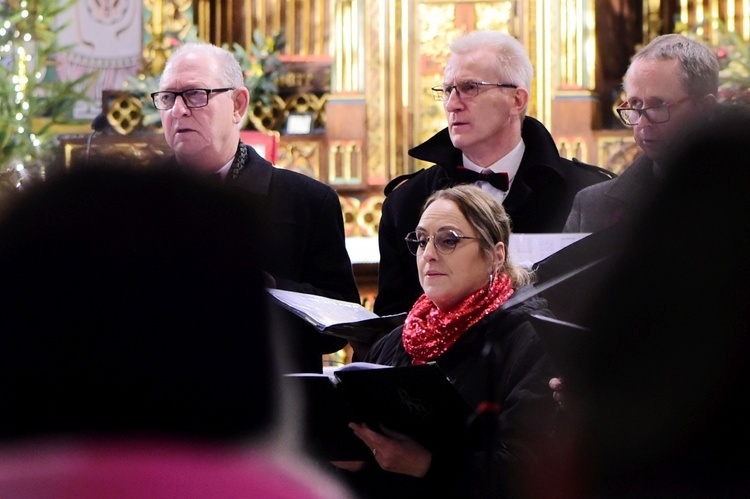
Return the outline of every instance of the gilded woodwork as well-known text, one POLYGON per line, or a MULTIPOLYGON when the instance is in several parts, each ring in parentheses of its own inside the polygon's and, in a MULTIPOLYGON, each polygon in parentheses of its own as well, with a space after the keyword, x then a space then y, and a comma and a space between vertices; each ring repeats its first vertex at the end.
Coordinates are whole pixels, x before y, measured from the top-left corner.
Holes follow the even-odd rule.
MULTIPOLYGON (((281 57, 288 62, 323 60, 330 64, 328 92, 299 92, 274 103, 275 109, 258 109, 260 122, 278 129, 289 112, 314 112, 317 126, 326 126, 325 104, 340 95, 361 95, 365 102, 365 130, 356 147, 347 145, 351 137, 333 137, 316 152, 304 146, 284 152, 286 160, 293 167, 322 174, 321 180, 346 186, 360 181, 365 189, 369 178, 384 183, 395 176, 423 167, 408 157, 408 148, 445 126, 442 104, 433 100, 426 88, 441 81, 447 42, 457 34, 470 29, 501 29, 517 37, 526 46, 536 70, 529 113, 552 129, 562 153, 605 166, 616 154, 604 153, 596 135, 597 120, 581 120, 581 134, 567 129, 561 134, 555 132, 552 101, 568 91, 592 92, 596 84, 593 77, 596 57, 595 7, 605 4, 591 0, 507 0, 503 1, 387 0, 299 0, 291 3, 272 0, 145 0, 144 58, 156 74, 170 52, 169 35, 182 36, 192 26, 189 17, 193 16, 200 37, 218 44, 238 42, 248 47, 255 29, 267 34, 283 30, 288 42, 281 57)), ((641 0, 640 7, 644 43, 675 26, 677 31, 695 30, 709 39, 715 26, 709 21, 721 18, 730 30, 750 39, 750 0, 641 0)), ((581 106, 591 107, 582 93, 581 106)), ((128 128, 126 119, 119 124, 124 131, 128 128)))
POLYGON ((360 204, 360 208, 357 215, 357 226, 362 236, 377 236, 379 223, 381 218, 382 210, 382 206, 385 196, 381 195, 372 195, 367 198, 360 204))
POLYGON ((323 149, 326 145, 325 138, 322 134, 317 135, 291 136, 281 136, 277 158, 276 166, 298 172, 317 179, 323 179, 325 152, 323 149))
POLYGON ((680 0, 679 15, 675 29, 680 32, 689 31, 694 31, 705 40, 715 41, 716 36, 715 25, 710 21, 721 20, 729 31, 734 33, 746 40, 750 40, 750 1, 746 0, 680 0))
POLYGON ((336 141, 329 141, 328 150, 329 150, 328 173, 327 181, 330 185, 337 186, 342 186, 351 185, 360 186, 364 181, 365 176, 362 158, 362 142, 358 140, 340 140, 336 141))
POLYGON ((631 130, 623 130, 619 133, 611 132, 602 132, 597 139, 597 164, 617 174, 621 174, 635 159, 640 153, 640 149, 633 139, 631 130))
POLYGON ((359 210, 361 203, 360 199, 354 196, 349 196, 339 195, 339 198, 342 208, 344 227, 346 237, 350 237, 358 235, 359 231, 358 226, 358 222, 359 210))
POLYGON ((127 92, 115 91, 105 91, 102 98, 108 124, 117 133, 121 135, 128 135, 139 127, 143 119, 142 111, 142 104, 139 98, 127 92))
POLYGON ((377 236, 382 210, 382 204, 385 198, 382 194, 378 194, 362 198, 350 195, 339 195, 340 200, 344 217, 345 233, 347 237, 372 237, 377 236))
POLYGON ((128 163, 145 167, 161 163, 164 159, 170 157, 172 153, 164 138, 163 134, 159 133, 121 135, 117 134, 111 134, 105 131, 93 136, 89 134, 62 134, 58 136, 58 140, 62 154, 52 166, 54 170, 68 170, 72 168, 85 165, 89 161, 96 161, 100 164, 128 163))
POLYGON ((143 50, 144 68, 144 73, 150 75, 160 74, 173 48, 170 37, 180 40, 185 38, 189 31, 193 26, 191 9, 193 0, 144 0, 144 25, 145 37, 143 50))

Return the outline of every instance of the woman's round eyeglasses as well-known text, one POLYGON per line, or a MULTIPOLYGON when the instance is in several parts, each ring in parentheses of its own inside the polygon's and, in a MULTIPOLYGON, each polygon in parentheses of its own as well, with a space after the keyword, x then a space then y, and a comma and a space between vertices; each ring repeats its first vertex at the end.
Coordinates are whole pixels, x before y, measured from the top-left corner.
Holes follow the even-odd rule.
POLYGON ((424 251, 428 243, 432 241, 437 252, 442 254, 447 255, 453 252, 462 240, 479 240, 480 238, 461 235, 450 229, 444 229, 437 231, 434 235, 429 236, 422 231, 414 231, 409 233, 405 238, 406 243, 409 250, 415 256, 424 251))

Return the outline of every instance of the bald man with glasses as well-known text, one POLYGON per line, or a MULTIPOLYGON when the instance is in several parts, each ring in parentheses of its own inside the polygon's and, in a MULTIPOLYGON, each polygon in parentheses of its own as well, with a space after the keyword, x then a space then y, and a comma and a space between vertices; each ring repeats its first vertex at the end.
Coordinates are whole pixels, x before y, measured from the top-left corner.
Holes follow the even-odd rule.
POLYGON ((633 129, 634 138, 642 153, 618 178, 583 189, 576 197, 564 228, 564 232, 597 232, 630 218, 646 206, 665 175, 662 167, 667 161, 671 144, 679 139, 691 125, 710 119, 716 108, 719 82, 719 62, 714 53, 701 43, 679 34, 669 34, 657 37, 635 55, 625 75, 623 87, 627 98, 616 110, 622 122, 633 129))
MULTIPOLYGON (((358 303, 360 299, 345 241, 343 215, 338 195, 333 188, 308 176, 281 168, 277 168, 240 140, 240 128, 249 105, 249 90, 245 87, 242 69, 232 53, 222 48, 206 43, 189 43, 178 48, 167 62, 159 84, 159 91, 152 93, 153 103, 160 112, 165 138, 173 153, 177 168, 188 169, 205 178, 219 178, 225 187, 248 199, 262 216, 258 239, 262 249, 258 264, 267 277, 267 287, 300 292, 358 303)), ((291 371, 322 372, 322 354, 338 351, 346 345, 345 340, 321 334, 303 320, 283 310, 278 310, 285 323, 287 351, 294 361, 287 368, 291 371)), ((221 317, 217 317, 217 327, 221 327, 221 317)), ((248 352, 248 362, 252 362, 252 352, 248 352)))

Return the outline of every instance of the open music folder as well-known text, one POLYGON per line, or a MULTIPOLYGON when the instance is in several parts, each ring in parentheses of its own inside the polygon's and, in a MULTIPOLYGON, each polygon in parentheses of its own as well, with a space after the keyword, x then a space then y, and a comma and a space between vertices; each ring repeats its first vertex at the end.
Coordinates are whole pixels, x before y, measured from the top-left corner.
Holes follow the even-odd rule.
POLYGON ((284 381, 301 390, 305 397, 305 435, 312 452, 329 460, 361 460, 372 454, 347 425, 351 422, 364 422, 378 432, 381 424, 390 429, 410 436, 428 449, 433 450, 445 444, 449 435, 462 435, 473 411, 439 367, 433 363, 395 367, 353 362, 337 370, 331 375, 312 373, 285 374, 284 381))
POLYGON ((403 324, 407 313, 384 316, 380 316, 358 304, 316 295, 276 289, 268 289, 269 294, 283 307, 307 321, 323 333, 352 340, 363 342, 369 342, 403 324))

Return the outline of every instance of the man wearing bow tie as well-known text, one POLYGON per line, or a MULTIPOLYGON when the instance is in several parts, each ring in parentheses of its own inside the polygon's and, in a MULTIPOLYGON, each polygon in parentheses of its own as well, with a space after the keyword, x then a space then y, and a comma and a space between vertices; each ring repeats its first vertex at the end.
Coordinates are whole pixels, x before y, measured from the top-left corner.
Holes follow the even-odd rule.
POLYGON ((386 196, 379 228, 379 288, 374 308, 379 315, 408 311, 421 293, 414 256, 410 254, 404 241, 405 235, 416 227, 421 206, 433 191, 459 183, 474 182, 501 201, 512 220, 514 233, 542 233, 561 232, 575 195, 582 188, 612 178, 613 174, 597 167, 561 158, 551 135, 540 122, 526 115, 529 100, 533 69, 524 47, 512 36, 494 31, 475 31, 459 38, 450 44, 451 55, 445 68, 443 84, 432 89, 436 99, 443 101, 448 127, 408 152, 414 158, 435 163, 430 168, 394 179, 385 189, 386 196))

